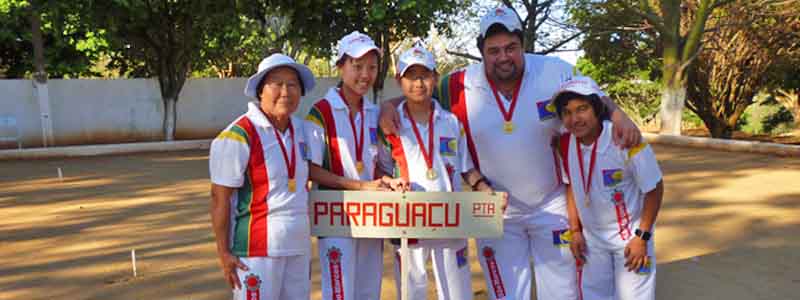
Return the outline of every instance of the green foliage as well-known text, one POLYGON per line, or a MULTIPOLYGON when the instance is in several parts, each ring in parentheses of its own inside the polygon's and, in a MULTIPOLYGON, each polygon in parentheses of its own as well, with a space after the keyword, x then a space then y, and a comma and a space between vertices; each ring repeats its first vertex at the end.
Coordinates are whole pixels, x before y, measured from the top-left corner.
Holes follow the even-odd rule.
POLYGON ((764 131, 768 133, 782 133, 790 131, 793 123, 795 121, 793 116, 790 111, 785 108, 785 107, 780 106, 776 112, 770 115, 763 119, 761 123, 764 131))
POLYGON ((702 119, 689 109, 685 107, 682 111, 682 127, 687 128, 699 128, 705 126, 705 125, 702 119))
POLYGON ((588 58, 580 58, 577 63, 576 66, 581 73, 592 78, 600 84, 605 92, 640 126, 653 122, 659 110, 660 96, 660 84, 656 82, 646 79, 649 72, 645 70, 640 70, 627 74, 613 73, 615 68, 608 68, 608 65, 600 65, 592 63, 588 58))
MULTIPOLYGON (((70 78, 100 75, 92 67, 107 49, 108 45, 103 38, 101 32, 92 27, 86 19, 85 7, 81 1, 43 1, 36 7, 42 22, 41 28, 45 54, 45 69, 48 73, 50 78, 70 78)), ((0 77, 13 78, 23 78, 30 77, 34 70, 31 26, 29 17, 32 12, 30 1, 20 0, 0 0, 0 77)))
MULTIPOLYGON (((349 0, 306 0, 302 1, 286 0, 280 1, 246 0, 242 6, 246 15, 259 21, 266 15, 278 11, 280 16, 286 19, 288 23, 286 31, 280 32, 275 36, 278 42, 286 40, 295 47, 302 45, 303 52, 313 57, 330 57, 334 54, 336 42, 348 33, 358 30, 369 35, 384 52, 378 78, 386 78, 391 62, 392 46, 405 38, 425 36, 432 27, 441 33, 450 34, 451 15, 457 14, 458 9, 468 6, 470 1, 442 0, 428 1, 406 0, 355 1, 349 0)), ((384 80, 376 80, 375 89, 382 89, 384 80)))
POLYGON ((763 111, 760 121, 761 132, 775 134, 787 132, 791 130, 794 123, 794 117, 790 111, 776 100, 774 95, 769 95, 761 102, 757 103, 749 108, 755 111, 763 111))
POLYGON ((239 15, 237 20, 222 24, 223 27, 212 33, 204 36, 205 46, 199 49, 199 57, 193 67, 193 77, 245 77, 257 72, 257 63, 267 55, 268 50, 276 46, 277 41, 271 38, 274 34, 270 35, 269 28, 263 29, 258 21, 243 15, 239 15))
POLYGON ((221 46, 222 42, 214 44, 229 33, 222 29, 232 28, 231 22, 236 22, 236 8, 231 2, 210 0, 197 1, 181 0, 170 1, 126 0, 105 1, 99 0, 87 0, 93 25, 103 30, 110 49, 110 67, 119 69, 122 74, 140 77, 158 77, 162 96, 166 99, 176 99, 190 70, 202 59, 209 60, 225 52, 213 50, 215 46, 221 46))
MULTIPOLYGON (((656 81, 661 78, 661 60, 658 59, 661 54, 661 48, 659 44, 658 33, 651 29, 633 30, 622 30, 623 27, 637 28, 629 25, 642 22, 642 18, 636 14, 629 11, 618 1, 599 2, 586 0, 568 0, 571 20, 577 27, 585 30, 586 36, 581 44, 587 58, 598 68, 602 68, 601 73, 610 76, 614 74, 620 76, 645 76, 640 78, 656 81)), ((597 79, 602 81, 611 79, 597 79)))

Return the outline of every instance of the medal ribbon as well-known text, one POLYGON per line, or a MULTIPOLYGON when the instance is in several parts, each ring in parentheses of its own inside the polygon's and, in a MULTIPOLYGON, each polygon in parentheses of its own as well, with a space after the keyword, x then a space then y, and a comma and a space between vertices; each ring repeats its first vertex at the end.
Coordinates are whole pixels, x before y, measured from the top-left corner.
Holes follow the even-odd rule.
POLYGON ((287 154, 286 146, 284 144, 281 136, 277 128, 273 125, 274 132, 277 139, 282 152, 285 163, 286 163, 289 180, 291 182, 295 177, 295 165, 296 167, 295 146, 294 130, 290 118, 288 128, 290 133, 291 145, 291 160, 287 154))
POLYGON ((588 202, 589 193, 591 184, 591 179, 596 160, 596 152, 599 141, 595 141, 591 153, 590 164, 588 172, 588 176, 584 176, 584 168, 583 157, 580 144, 576 136, 576 149, 578 154, 581 177, 584 189, 585 197, 584 201, 588 202))
MULTIPOLYGON (((364 124, 365 116, 363 112, 363 102, 359 112, 361 113, 360 128, 360 135, 357 135, 356 129, 354 121, 354 116, 349 115, 349 122, 352 130, 354 141, 356 156, 356 165, 359 165, 359 163, 362 163, 363 156, 364 134, 364 124)), ((338 92, 343 101, 346 101, 342 92, 341 89, 338 92)))
POLYGON ((412 125, 413 130, 417 141, 420 146, 421 151, 426 163, 428 170, 432 169, 433 150, 434 130, 433 115, 434 113, 432 108, 429 118, 428 145, 427 150, 424 144, 420 133, 418 128, 409 111, 407 105, 404 107, 408 118, 412 125))
POLYGON ((519 79, 514 89, 513 97, 510 104, 509 110, 507 112, 504 104, 501 100, 496 87, 495 86, 493 81, 487 77, 490 86, 494 96, 499 109, 503 116, 505 122, 511 122, 515 109, 518 99, 519 92, 521 87, 521 84, 523 80, 522 78, 519 79))

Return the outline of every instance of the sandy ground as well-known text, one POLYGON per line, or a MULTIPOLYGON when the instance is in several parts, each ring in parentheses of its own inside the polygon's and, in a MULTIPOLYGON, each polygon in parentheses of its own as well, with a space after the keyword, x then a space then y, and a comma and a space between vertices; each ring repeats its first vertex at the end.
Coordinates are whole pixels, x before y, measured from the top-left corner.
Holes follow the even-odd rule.
MULTIPOLYGON (((207 211, 208 201, 207 156, 203 151, 73 159, 0 162, 0 299, 230 299, 217 264, 207 211), (136 249, 139 277, 131 277, 130 249, 136 249), (57 167, 63 169, 64 181, 57 180, 57 167)), ((800 274, 800 159, 658 146, 656 150, 665 174, 666 196, 657 227, 658 299, 797 299, 800 274)), ((471 266, 475 299, 487 299, 486 288, 471 242, 471 266)), ((386 245, 383 299, 395 299, 390 248, 386 245)), ((313 261, 313 299, 319 299, 319 269, 316 256, 313 261)))

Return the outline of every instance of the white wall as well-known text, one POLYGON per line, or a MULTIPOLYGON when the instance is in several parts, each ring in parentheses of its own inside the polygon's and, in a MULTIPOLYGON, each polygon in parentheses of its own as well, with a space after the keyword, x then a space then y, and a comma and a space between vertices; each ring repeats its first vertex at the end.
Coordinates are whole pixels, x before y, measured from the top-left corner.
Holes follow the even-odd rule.
MULTIPOLYGON (((68 145, 98 144, 153 141, 162 140, 163 107, 157 81, 153 79, 80 80, 48 80, 48 86, 55 145, 59 146, 68 145)), ((193 79, 186 82, 179 97, 176 139, 194 139, 211 138, 230 122, 245 111, 248 99, 243 93, 245 78, 228 79, 193 79)), ((38 147, 42 145, 42 126, 39 105, 35 97, 33 85, 30 80, 0 80, 0 117, 16 118, 24 148, 38 147)), ((314 90, 304 97, 296 114, 301 117, 305 115, 313 102, 322 97, 329 88, 339 81, 334 78, 319 78, 314 90)), ((386 79, 384 97, 400 96, 400 91, 393 79, 386 79)), ((0 148, 11 148, 17 145, 10 143, 0 143, 0 148)), ((0 128, 0 138, 9 132, 0 128)))

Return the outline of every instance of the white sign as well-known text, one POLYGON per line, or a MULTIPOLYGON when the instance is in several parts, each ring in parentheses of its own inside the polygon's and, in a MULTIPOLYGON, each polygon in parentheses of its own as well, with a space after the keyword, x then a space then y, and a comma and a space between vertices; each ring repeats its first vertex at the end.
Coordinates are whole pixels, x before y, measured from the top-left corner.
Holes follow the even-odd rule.
POLYGON ((334 236, 368 238, 467 238, 471 237, 488 238, 503 236, 503 223, 500 194, 493 194, 477 192, 369 192, 347 191, 313 191, 309 194, 310 200, 310 218, 312 236, 334 236))

